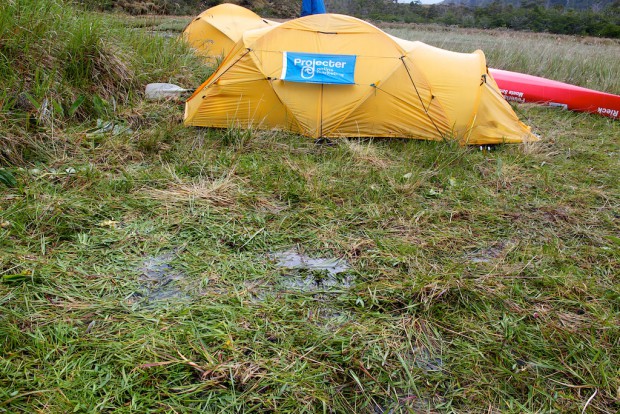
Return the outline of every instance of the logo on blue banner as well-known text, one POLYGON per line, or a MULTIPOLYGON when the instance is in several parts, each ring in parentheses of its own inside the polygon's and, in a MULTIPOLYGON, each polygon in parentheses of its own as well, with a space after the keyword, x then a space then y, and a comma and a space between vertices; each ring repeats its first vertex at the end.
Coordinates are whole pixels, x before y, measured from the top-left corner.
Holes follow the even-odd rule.
POLYGON ((356 55, 341 55, 287 52, 283 52, 283 63, 281 79, 286 81, 312 83, 333 84, 354 84, 354 78, 356 59, 356 55))

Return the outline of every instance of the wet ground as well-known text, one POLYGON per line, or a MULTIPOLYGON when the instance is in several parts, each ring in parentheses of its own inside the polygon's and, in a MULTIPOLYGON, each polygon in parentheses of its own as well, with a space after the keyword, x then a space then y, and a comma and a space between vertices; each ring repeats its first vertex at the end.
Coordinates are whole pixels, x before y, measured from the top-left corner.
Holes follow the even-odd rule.
POLYGON ((185 301, 191 299, 191 296, 183 290, 179 282, 187 277, 183 272, 173 268, 170 264, 176 256, 177 252, 173 251, 154 256, 150 256, 145 259, 139 269, 140 273, 139 280, 141 285, 141 289, 133 295, 137 302, 144 304, 148 304, 185 301))
POLYGON ((283 251, 270 254, 269 257, 274 261, 276 266, 290 270, 281 277, 280 286, 286 290, 294 290, 307 293, 338 290, 345 290, 350 288, 354 282, 353 276, 346 272, 351 269, 349 265, 344 259, 334 258, 313 257, 301 253, 295 249, 283 251))
POLYGON ((511 242, 504 240, 502 240, 492 245, 482 249, 473 252, 467 255, 468 259, 473 263, 489 263, 498 259, 502 258, 509 249, 511 245, 511 242))
MULTIPOLYGON (((289 293, 307 294, 314 295, 317 300, 321 301, 325 300, 325 306, 319 307, 309 317, 326 319, 343 318, 342 312, 332 308, 324 295, 328 295, 345 292, 354 284, 354 278, 350 272, 350 266, 345 260, 338 258, 311 256, 301 253, 296 249, 287 250, 268 254, 266 259, 270 261, 278 268, 284 269, 275 282, 257 281, 249 281, 245 283, 245 287, 255 302, 263 302, 266 298, 289 293)), ((187 301, 193 299, 186 286, 188 275, 174 267, 172 263, 179 253, 176 249, 155 255, 146 257, 138 268, 140 289, 131 296, 133 302, 151 306, 162 304, 187 301)))

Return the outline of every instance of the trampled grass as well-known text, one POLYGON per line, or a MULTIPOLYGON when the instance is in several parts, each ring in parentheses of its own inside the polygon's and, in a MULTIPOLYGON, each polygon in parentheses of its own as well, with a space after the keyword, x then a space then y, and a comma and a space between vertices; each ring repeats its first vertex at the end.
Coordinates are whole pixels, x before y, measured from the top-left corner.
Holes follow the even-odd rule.
MULTIPOLYGON (((350 140, 319 144, 294 135, 269 131, 191 129, 181 126, 182 107, 174 101, 142 103, 138 86, 133 86, 128 101, 120 103, 110 116, 131 128, 120 134, 86 135, 103 113, 52 125, 41 125, 37 133, 45 152, 20 154, 21 163, 2 165, 17 181, 12 188, 0 182, 0 412, 460 412, 563 412, 612 413, 620 410, 620 248, 619 123, 604 118, 532 106, 519 106, 522 116, 542 137, 541 142, 526 146, 498 146, 489 151, 443 143, 400 140, 350 140), (339 259, 350 268, 334 277, 324 270, 290 269, 277 265, 276 253, 293 250, 312 258, 339 259)), ((170 79, 192 82, 181 62, 193 63, 186 50, 171 48, 163 58, 148 52, 143 68, 133 63, 143 82, 170 79)), ((474 49, 483 33, 459 33, 458 40, 474 49)), ((154 51, 149 39, 165 47, 165 40, 138 38, 135 50, 154 51)), ((515 36, 515 45, 502 41, 502 51, 514 47, 517 54, 531 35, 515 36)), ((5 138, 20 131, 1 126, 5 138)), ((562 48, 553 59, 565 59, 562 48)))

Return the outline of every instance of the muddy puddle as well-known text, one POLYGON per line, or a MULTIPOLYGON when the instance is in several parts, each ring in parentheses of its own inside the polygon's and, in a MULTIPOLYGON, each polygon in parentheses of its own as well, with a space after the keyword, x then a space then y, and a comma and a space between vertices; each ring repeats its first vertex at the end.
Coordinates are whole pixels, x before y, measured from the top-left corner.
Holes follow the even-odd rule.
POLYGON ((245 282, 245 287, 253 303, 261 303, 290 295, 306 295, 313 299, 308 302, 304 317, 307 321, 328 328, 339 326, 354 320, 354 316, 349 312, 338 307, 336 298, 355 285, 355 277, 350 273, 351 267, 347 261, 339 258, 312 256, 300 253, 296 248, 267 254, 267 260, 280 269, 275 279, 267 280, 254 280, 245 282))
POLYGON ((186 275, 182 272, 173 268, 171 263, 176 256, 177 252, 168 252, 155 256, 149 256, 144 260, 139 268, 139 278, 141 289, 132 296, 134 302, 138 302, 146 305, 160 303, 178 302, 190 300, 191 296, 185 292, 179 282, 186 278, 186 275))
MULTIPOLYGON (((326 327, 339 326, 353 320, 354 316, 345 310, 339 308, 335 299, 356 284, 348 262, 344 259, 305 255, 294 249, 287 250, 268 254, 266 259, 280 269, 273 279, 259 279, 246 281, 243 286, 252 303, 259 304, 289 295, 307 295, 312 298, 305 313, 307 321, 326 327)), ((179 250, 171 250, 162 253, 145 257, 137 268, 139 289, 128 298, 135 307, 144 309, 189 302, 203 295, 215 292, 219 295, 231 294, 230 286, 214 284, 202 287, 196 296, 192 296, 194 290, 188 280, 188 275, 173 264, 179 254, 179 250)), ((264 256, 255 260, 265 260, 264 256)))
POLYGON ((431 355, 433 354, 428 349, 422 348, 415 348, 413 354, 413 362, 416 367, 422 369, 425 373, 436 372, 442 372, 444 364, 442 359, 439 357, 431 355))
POLYGON ((289 270, 283 274, 279 283, 279 287, 285 290, 291 290, 308 293, 315 293, 325 291, 348 290, 354 283, 354 278, 349 272, 350 266, 345 260, 338 258, 331 258, 313 257, 301 253, 295 249, 291 249, 286 251, 271 253, 268 257, 277 265, 275 266, 289 270))
POLYGON ((467 255, 468 260, 473 263, 490 263, 501 258, 505 256, 505 252, 509 250, 511 243, 508 241, 500 241, 488 247, 472 252, 467 255))

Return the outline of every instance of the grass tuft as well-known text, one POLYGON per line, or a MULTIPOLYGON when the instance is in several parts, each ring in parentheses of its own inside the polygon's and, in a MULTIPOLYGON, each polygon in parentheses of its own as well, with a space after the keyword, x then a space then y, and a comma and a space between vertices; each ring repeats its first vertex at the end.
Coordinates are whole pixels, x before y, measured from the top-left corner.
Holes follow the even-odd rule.
MULTIPOLYGON (((0 10, 0 79, 4 87, 0 92, 0 117, 3 121, 4 142, 0 150, 0 163, 14 163, 34 162, 53 158, 46 149, 51 146, 64 145, 62 136, 67 129, 85 122, 116 117, 119 106, 138 104, 146 82, 175 81, 190 87, 198 85, 212 68, 206 68, 182 42, 141 31, 130 31, 118 20, 108 15, 85 12, 62 0, 13 0, 0 10)), ((74 143, 66 143, 69 148, 74 143)))
POLYGON ((234 169, 230 170, 223 177, 212 179, 203 176, 187 184, 168 167, 173 183, 166 189, 153 189, 147 190, 146 195, 150 198, 161 200, 167 203, 187 203, 191 204, 200 203, 206 203, 218 206, 230 206, 234 204, 236 200, 235 194, 240 192, 239 185, 235 182, 240 180, 235 177, 235 173, 234 169))

